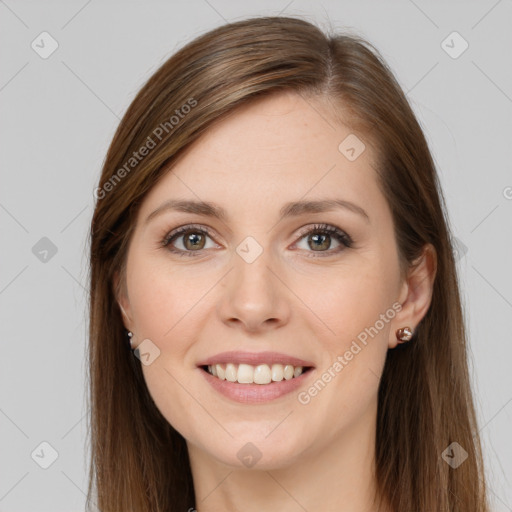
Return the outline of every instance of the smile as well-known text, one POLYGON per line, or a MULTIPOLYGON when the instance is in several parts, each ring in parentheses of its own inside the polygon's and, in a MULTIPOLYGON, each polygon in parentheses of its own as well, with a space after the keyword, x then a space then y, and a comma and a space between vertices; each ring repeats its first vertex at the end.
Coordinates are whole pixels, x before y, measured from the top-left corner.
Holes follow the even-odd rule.
POLYGON ((246 384, 254 384, 266 385, 275 382, 297 378, 311 368, 308 367, 278 364, 265 364, 253 365, 241 363, 241 364, 228 363, 226 364, 217 364, 201 367, 211 375, 221 380, 226 380, 233 383, 246 384))

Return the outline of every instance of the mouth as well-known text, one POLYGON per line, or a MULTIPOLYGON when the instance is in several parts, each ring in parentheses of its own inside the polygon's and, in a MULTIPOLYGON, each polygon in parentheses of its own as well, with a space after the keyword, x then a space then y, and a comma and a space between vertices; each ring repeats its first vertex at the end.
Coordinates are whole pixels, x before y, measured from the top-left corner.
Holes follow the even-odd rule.
POLYGON ((200 367, 203 371, 221 381, 227 381, 238 384, 250 384, 267 385, 278 382, 296 379, 312 370, 313 366, 304 366, 288 364, 262 364, 254 365, 243 363, 226 363, 220 364, 203 365, 200 367))
POLYGON ((261 404, 292 396, 295 391, 309 383, 315 375, 315 367, 312 362, 288 354, 269 351, 255 353, 243 351, 229 351, 220 353, 196 363, 197 369, 214 391, 233 401, 243 404, 261 404))

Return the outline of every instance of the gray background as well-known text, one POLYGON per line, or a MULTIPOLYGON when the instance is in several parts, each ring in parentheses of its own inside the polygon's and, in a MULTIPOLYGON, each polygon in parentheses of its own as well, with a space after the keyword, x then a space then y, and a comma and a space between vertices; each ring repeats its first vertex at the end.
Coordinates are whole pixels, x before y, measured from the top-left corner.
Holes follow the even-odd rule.
POLYGON ((432 2, 407 0, 382 2, 326 0, 321 2, 291 1, 237 2, 233 0, 192 0, 173 2, 97 1, 39 2, 0 0, 0 45, 4 49, 0 75, 1 163, 0 214, 1 238, 0 292, 0 381, 0 511, 83 511, 88 461, 85 361, 87 318, 86 297, 87 233, 94 203, 93 194, 105 153, 121 116, 142 84, 162 62, 184 44, 212 27, 252 15, 300 15, 324 27, 344 28, 367 37, 383 54, 409 98, 429 140, 447 198, 453 231, 459 242, 459 269, 470 337, 472 374, 494 510, 512 512, 512 389, 510 320, 512 311, 511 235, 512 193, 512 77, 510 56, 512 48, 512 2, 508 0, 432 2), (38 36, 45 30, 58 42, 58 49, 45 60, 31 47, 32 41, 47 52, 51 41, 38 36), (470 44, 467 50, 455 59, 463 41, 447 37, 455 30, 470 44), (59 456, 46 470, 39 465, 51 463, 51 450, 41 442, 49 442, 59 456))

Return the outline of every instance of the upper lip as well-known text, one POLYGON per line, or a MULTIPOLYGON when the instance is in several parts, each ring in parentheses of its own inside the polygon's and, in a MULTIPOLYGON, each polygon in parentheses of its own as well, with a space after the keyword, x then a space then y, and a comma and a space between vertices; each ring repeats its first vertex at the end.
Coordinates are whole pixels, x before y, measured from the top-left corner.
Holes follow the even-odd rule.
POLYGON ((269 351, 254 353, 242 351, 227 351, 212 356, 198 363, 197 366, 204 366, 229 363, 238 364, 240 363, 253 365, 266 364, 290 364, 294 366, 313 367, 313 363, 304 360, 287 354, 269 351))

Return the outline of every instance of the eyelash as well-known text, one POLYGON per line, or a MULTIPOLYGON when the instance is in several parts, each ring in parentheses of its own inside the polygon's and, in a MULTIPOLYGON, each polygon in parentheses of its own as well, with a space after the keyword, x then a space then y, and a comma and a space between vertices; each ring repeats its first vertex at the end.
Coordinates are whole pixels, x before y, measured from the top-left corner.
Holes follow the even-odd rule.
MULTIPOLYGON (((212 238, 211 233, 208 228, 203 227, 199 225, 192 224, 178 228, 166 235, 162 242, 162 246, 166 248, 171 252, 180 256, 194 257, 200 255, 204 249, 193 251, 185 251, 172 247, 171 243, 186 233, 199 233, 204 236, 205 235, 212 238)), ((353 246, 353 241, 351 237, 337 227, 326 224, 315 224, 314 226, 301 233, 298 241, 313 233, 331 235, 343 246, 349 248, 353 246)), ((320 254, 312 255, 308 257, 321 257, 330 256, 344 250, 342 247, 335 250, 319 251, 306 251, 320 254)))

